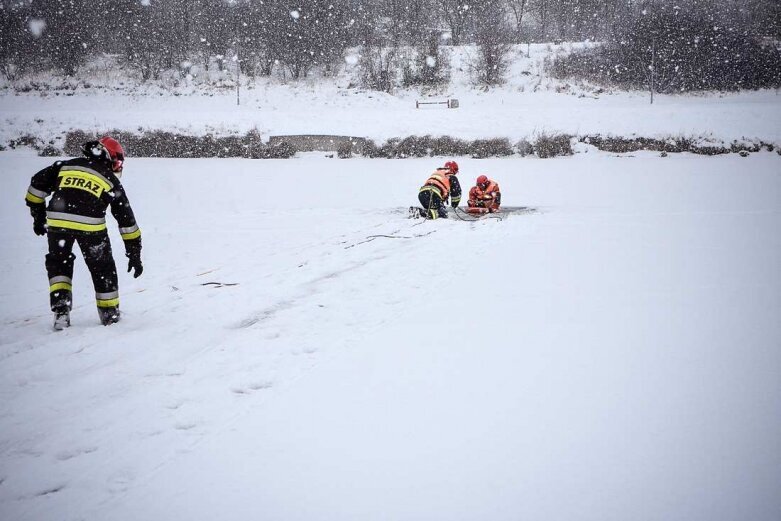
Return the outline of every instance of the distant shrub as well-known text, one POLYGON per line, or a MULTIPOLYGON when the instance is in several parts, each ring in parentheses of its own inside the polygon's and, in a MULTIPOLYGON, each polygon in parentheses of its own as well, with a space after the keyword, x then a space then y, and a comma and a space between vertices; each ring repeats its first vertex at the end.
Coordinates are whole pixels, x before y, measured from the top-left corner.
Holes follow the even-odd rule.
POLYGON ((431 139, 431 149, 430 154, 433 156, 462 156, 470 154, 470 143, 464 140, 453 138, 449 136, 442 136, 431 139))
POLYGON ((739 153, 744 151, 749 152, 759 152, 761 149, 761 145, 757 143, 747 143, 743 142, 733 141, 730 146, 730 151, 739 153))
POLYGON ((244 136, 230 136, 226 137, 222 137, 215 140, 216 154, 217 157, 248 157, 248 143, 244 136))
POLYGON ((379 149, 375 142, 367 139, 364 143, 362 148, 361 153, 364 157, 374 158, 379 157, 379 149))
POLYGON ((417 136, 410 136, 400 140, 396 146, 395 152, 393 157, 405 158, 408 157, 424 157, 428 155, 429 151, 432 147, 432 140, 430 136, 425 136, 421 137, 417 136))
POLYGON ((701 2, 676 5, 658 4, 630 23, 618 25, 606 44, 598 47, 579 51, 548 61, 547 67, 552 76, 559 78, 579 78, 627 89, 650 89, 652 59, 654 90, 664 93, 672 93, 696 90, 731 90, 781 87, 781 55, 775 47, 759 41, 734 24, 735 20, 703 7, 701 2))
POLYGON ((526 139, 521 139, 514 145, 514 149, 516 153, 523 157, 525 157, 534 153, 534 149, 532 144, 526 139))
POLYGON ((691 151, 693 146, 692 140, 684 136, 672 137, 665 139, 661 139, 638 137, 627 138, 623 137, 594 135, 590 135, 579 138, 580 142, 585 142, 592 145, 601 150, 614 153, 627 153, 642 150, 646 150, 666 152, 682 152, 691 151))
POLYGON ((471 157, 476 158, 497 157, 513 155, 513 150, 508 139, 504 138, 495 138, 493 139, 480 139, 474 140, 471 144, 471 157))
POLYGON ((294 156, 297 151, 295 147, 290 143, 286 141, 280 143, 271 147, 267 147, 266 152, 263 158, 274 159, 286 159, 294 156))
POLYGON ((565 155, 572 155, 573 151, 570 142, 571 136, 562 134, 554 135, 541 134, 536 140, 533 146, 534 150, 538 157, 543 158, 547 158, 565 155))
POLYGON ((347 141, 340 143, 337 147, 337 156, 341 159, 346 159, 352 157, 353 145, 352 141, 347 141))
POLYGON ((390 159, 396 157, 396 151, 401 140, 400 138, 391 138, 383 144, 376 149, 376 155, 372 157, 386 158, 390 159))
POLYGON ((54 146, 49 144, 45 146, 40 150, 38 155, 44 157, 59 157, 63 155, 63 151, 54 146))
POLYGON ((81 155, 81 146, 88 141, 96 139, 95 135, 88 134, 80 130, 75 130, 67 132, 64 145, 64 152, 68 155, 72 156, 81 155))
POLYGON ((27 134, 14 139, 9 140, 8 144, 9 148, 14 149, 18 147, 29 147, 38 150, 42 147, 37 137, 27 134))
POLYGON ((696 154, 703 155, 710 155, 708 156, 730 153, 730 149, 726 147, 722 146, 714 145, 706 145, 693 144, 690 149, 691 152, 696 154))
MULTIPOLYGON (((271 147, 263 143, 259 134, 255 129, 246 134, 220 137, 215 137, 209 134, 202 136, 184 135, 166 131, 144 131, 140 134, 115 131, 109 131, 105 133, 118 139, 125 150, 128 157, 198 158, 212 157, 276 158, 291 158, 296 152, 295 147, 287 141, 271 147)), ((99 136, 76 130, 66 133, 64 152, 69 155, 77 156, 81 154, 81 147, 85 142, 99 138, 99 136)))

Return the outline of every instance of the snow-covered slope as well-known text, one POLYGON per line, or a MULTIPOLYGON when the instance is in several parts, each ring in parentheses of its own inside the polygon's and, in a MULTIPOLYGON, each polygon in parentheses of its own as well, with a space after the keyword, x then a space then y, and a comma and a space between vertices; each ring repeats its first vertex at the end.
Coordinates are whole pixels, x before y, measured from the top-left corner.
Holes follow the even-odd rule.
MULTIPOLYGON (((290 160, 130 160, 123 179, 143 230, 145 272, 141 278, 120 277, 123 322, 107 329, 98 325, 88 275, 78 259, 72 329, 57 334, 49 331, 43 239, 34 236, 22 199, 31 174, 48 163, 28 153, 0 153, 5 182, 0 199, 0 518, 13 520, 264 519, 414 519, 775 520, 781 516, 781 387, 781 275, 781 179, 777 154, 704 158, 687 155, 618 157, 591 152, 564 159, 460 160, 465 186, 483 171, 500 181, 507 205, 537 207, 538 213, 477 222, 407 220, 403 208, 415 203, 416 189, 439 160, 327 160, 313 153, 290 160)), ((121 260, 121 242, 112 229, 116 257, 121 260)))
MULTIPOLYGON (((47 90, 15 93, 9 89, 0 90, 0 143, 29 134, 62 147, 62 134, 72 128, 99 133, 114 129, 135 132, 142 130, 166 130, 199 135, 207 133, 222 135, 256 130, 263 136, 294 134, 334 134, 366 137, 379 141, 413 135, 447 135, 464 139, 487 138, 531 139, 540 134, 568 133, 574 135, 604 134, 660 138, 683 137, 729 143, 734 140, 762 141, 781 145, 781 99, 776 91, 657 96, 652 106, 647 92, 597 93, 596 89, 555 81, 546 74, 542 62, 572 45, 533 45, 527 58, 525 45, 513 48, 506 84, 486 91, 474 86, 469 74, 470 47, 449 48, 452 70, 450 82, 435 93, 423 93, 418 89, 398 89, 393 95, 359 88, 354 54, 336 76, 324 78, 318 75, 296 82, 273 78, 244 79, 238 106, 231 71, 211 72, 211 85, 194 80, 142 85, 119 70, 104 66, 86 72, 79 82, 47 90), (459 109, 437 106, 415 109, 415 100, 444 100, 459 99, 459 109)), ((54 86, 58 81, 47 77, 34 79, 36 84, 54 86)))

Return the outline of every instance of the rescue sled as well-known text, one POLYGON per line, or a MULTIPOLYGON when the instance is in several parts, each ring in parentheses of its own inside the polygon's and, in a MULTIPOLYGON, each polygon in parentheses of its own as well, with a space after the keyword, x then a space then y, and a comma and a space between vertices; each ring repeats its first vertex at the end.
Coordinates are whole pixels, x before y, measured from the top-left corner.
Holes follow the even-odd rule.
POLYGON ((500 207, 496 212, 490 212, 488 208, 480 207, 468 207, 448 208, 448 216, 460 217, 469 220, 477 220, 489 218, 495 218, 500 220, 509 215, 533 213, 537 210, 533 207, 519 206, 509 206, 505 207, 500 207))
MULTIPOLYGON (((489 218, 502 219, 506 216, 511 215, 532 213, 536 212, 536 208, 523 206, 509 206, 507 207, 500 207, 497 212, 488 212, 488 208, 472 207, 459 207, 457 208, 447 207, 448 216, 455 219, 468 220, 477 220, 489 218)), ((408 207, 408 217, 416 219, 422 217, 423 211, 420 207, 408 207)))

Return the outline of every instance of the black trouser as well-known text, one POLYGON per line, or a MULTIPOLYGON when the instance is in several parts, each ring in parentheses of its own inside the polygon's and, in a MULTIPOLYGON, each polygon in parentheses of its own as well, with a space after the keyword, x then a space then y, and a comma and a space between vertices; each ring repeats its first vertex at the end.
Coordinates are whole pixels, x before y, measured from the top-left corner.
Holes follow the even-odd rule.
POLYGON ((428 219, 435 219, 439 217, 443 218, 447 218, 447 210, 439 193, 435 190, 421 190, 418 197, 424 211, 423 216, 428 219))
POLYGON ((119 303, 118 296, 118 278, 108 234, 104 232, 92 233, 84 233, 48 230, 49 252, 46 256, 46 265, 50 286, 50 302, 53 311, 70 310, 72 306, 72 289, 73 264, 75 256, 72 252, 74 241, 78 243, 87 266, 91 274, 96 295, 96 302, 99 309, 116 309, 119 303))

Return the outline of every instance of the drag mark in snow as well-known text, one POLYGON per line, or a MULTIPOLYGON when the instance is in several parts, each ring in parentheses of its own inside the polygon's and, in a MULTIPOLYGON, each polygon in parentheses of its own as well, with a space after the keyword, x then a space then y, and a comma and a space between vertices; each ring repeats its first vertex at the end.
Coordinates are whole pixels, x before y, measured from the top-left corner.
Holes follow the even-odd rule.
POLYGON ((61 451, 55 456, 57 460, 62 461, 66 461, 77 457, 84 454, 89 454, 94 452, 98 450, 98 447, 91 446, 85 448, 61 451))
POLYGON ((56 485, 43 490, 34 494, 35 497, 40 497, 56 493, 64 489, 65 488, 65 484, 59 484, 61 485, 56 485))
POLYGON ((252 316, 246 318, 233 326, 232 329, 241 329, 248 328, 272 318, 278 313, 291 308, 296 304, 298 300, 311 296, 317 292, 314 286, 322 281, 336 278, 345 273, 361 267, 376 259, 368 259, 340 270, 329 272, 307 283, 309 290, 306 294, 290 300, 283 300, 274 305, 259 312, 252 316))
POLYGON ((284 300, 270 307, 265 309, 254 315, 246 318, 232 327, 235 329, 241 329, 250 327, 260 322, 265 321, 271 318, 279 312, 288 309, 293 306, 294 301, 288 300, 284 300))

